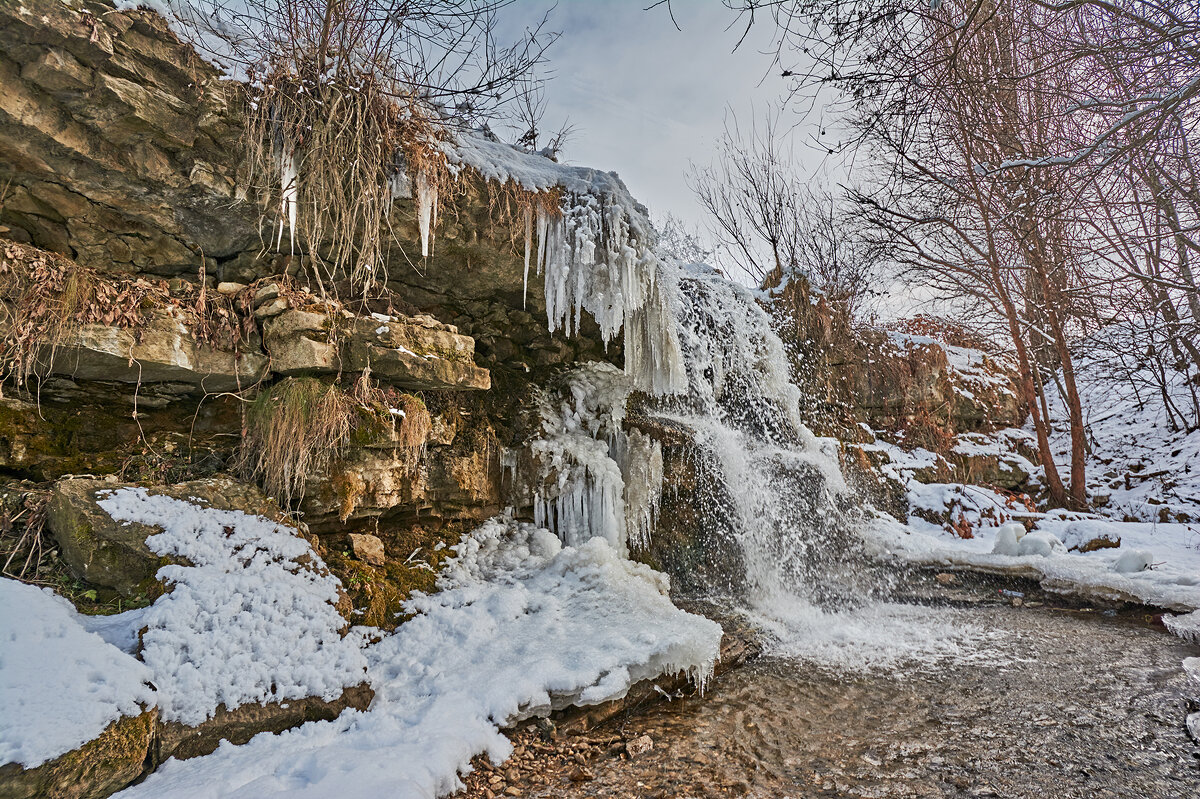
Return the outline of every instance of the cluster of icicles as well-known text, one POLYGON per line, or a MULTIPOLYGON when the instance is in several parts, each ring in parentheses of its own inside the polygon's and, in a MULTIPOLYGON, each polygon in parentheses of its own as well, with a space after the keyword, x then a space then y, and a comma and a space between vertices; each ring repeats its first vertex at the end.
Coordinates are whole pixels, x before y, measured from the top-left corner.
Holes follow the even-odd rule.
MULTIPOLYGON (((533 498, 536 524, 553 529, 566 544, 576 544, 599 534, 620 550, 645 545, 653 528, 662 479, 662 452, 658 444, 637 431, 625 432, 620 424, 626 399, 632 388, 657 396, 685 392, 687 381, 675 318, 679 298, 677 267, 663 262, 652 249, 650 224, 627 197, 568 193, 557 216, 540 205, 527 207, 524 213, 524 287, 527 294, 530 266, 543 275, 548 328, 571 336, 579 332, 584 310, 594 318, 606 346, 623 333, 624 373, 606 364, 591 364, 575 374, 569 386, 574 399, 558 408, 544 407, 544 435, 530 446, 541 473, 533 498)), ((393 197, 411 196, 415 203, 422 257, 431 255, 438 213, 438 185, 424 170, 416 170, 411 179, 399 174, 392 184, 393 197)), ((294 154, 286 149, 281 158, 281 215, 278 245, 282 243, 284 220, 295 234, 298 201, 297 172, 294 154)))
POLYGON ((624 408, 630 391, 630 381, 621 371, 607 363, 592 362, 571 373, 559 397, 542 399, 543 434, 529 445, 539 471, 533 488, 534 524, 554 531, 566 545, 578 545, 595 536, 603 537, 620 552, 647 547, 656 519, 663 478, 663 458, 660 444, 638 431, 623 429, 624 408))

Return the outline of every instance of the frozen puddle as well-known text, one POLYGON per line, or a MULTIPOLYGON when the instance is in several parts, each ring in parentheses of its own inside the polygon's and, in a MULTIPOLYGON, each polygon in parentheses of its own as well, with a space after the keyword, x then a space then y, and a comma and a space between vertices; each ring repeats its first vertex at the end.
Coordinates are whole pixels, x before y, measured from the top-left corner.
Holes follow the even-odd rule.
POLYGON ((377 694, 368 712, 348 711, 332 722, 311 723, 279 735, 261 734, 239 748, 224 743, 213 755, 186 761, 169 761, 144 782, 119 794, 124 799, 263 799, 267 797, 435 797, 461 787, 457 772, 482 751, 498 762, 508 756, 512 747, 498 726, 527 714, 569 702, 594 703, 621 696, 636 681, 663 673, 689 672, 699 682, 709 677, 718 653, 721 630, 716 623, 677 609, 666 596, 666 577, 618 555, 602 538, 564 549, 554 535, 530 525, 491 520, 457 546, 458 555, 442 575, 439 594, 415 598, 408 609, 418 615, 366 649, 369 680, 377 694))

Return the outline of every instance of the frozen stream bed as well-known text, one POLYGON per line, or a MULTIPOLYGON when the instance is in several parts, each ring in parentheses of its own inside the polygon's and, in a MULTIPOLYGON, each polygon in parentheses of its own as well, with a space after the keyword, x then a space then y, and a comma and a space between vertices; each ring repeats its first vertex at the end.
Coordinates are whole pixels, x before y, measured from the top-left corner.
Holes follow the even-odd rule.
POLYGON ((557 781, 530 796, 695 797, 741 795, 763 797, 988 797, 1179 799, 1200 795, 1200 751, 1183 730, 1188 702, 1200 699, 1200 683, 1190 680, 1181 665, 1184 658, 1200 655, 1200 648, 1150 625, 1142 615, 1107 616, 1098 611, 997 606, 922 609, 925 613, 995 631, 996 655, 989 664, 986 650, 968 660, 840 676, 804 661, 769 655, 717 678, 706 696, 661 703, 624 721, 619 733, 627 739, 648 733, 655 749, 630 760, 607 759, 591 764, 595 779, 580 783, 557 781))

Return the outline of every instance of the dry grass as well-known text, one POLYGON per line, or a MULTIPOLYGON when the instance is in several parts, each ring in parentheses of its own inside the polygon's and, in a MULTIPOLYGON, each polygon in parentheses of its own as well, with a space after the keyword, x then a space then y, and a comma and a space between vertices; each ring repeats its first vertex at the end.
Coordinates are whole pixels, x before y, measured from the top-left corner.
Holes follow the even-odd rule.
POLYGON ((11 380, 20 388, 32 377, 42 377, 51 370, 56 352, 71 341, 82 325, 97 324, 138 331, 146 326, 154 310, 173 307, 201 343, 237 351, 253 329, 253 318, 245 307, 241 313, 230 299, 209 293, 202 284, 187 286, 179 296, 171 296, 166 279, 108 277, 60 255, 14 242, 0 242, 0 380, 11 380))
POLYGON ((394 182, 403 174, 415 181, 419 175, 432 188, 445 191, 451 180, 446 157, 438 145, 448 135, 432 113, 416 100, 403 102, 374 75, 349 73, 333 79, 317 81, 310 70, 272 72, 251 95, 245 140, 250 183, 268 203, 272 244, 285 252, 292 248, 307 257, 312 276, 324 290, 347 278, 365 296, 387 279, 386 252, 395 236, 390 224, 394 182), (295 227, 291 227, 286 197, 295 197, 295 227), (287 163, 293 164, 295 179, 288 181, 287 163))
POLYGON ((356 405, 335 385, 324 383, 314 378, 286 378, 260 393, 245 413, 242 445, 238 456, 243 476, 261 481, 265 491, 285 507, 296 507, 302 499, 308 478, 323 471, 343 452, 352 431, 356 405))
POLYGON ((5 541, 3 548, 4 562, 0 572, 9 577, 28 582, 41 582, 37 579, 42 570, 43 560, 54 547, 53 543, 47 541, 44 526, 49 495, 36 490, 20 494, 20 507, 4 507, 0 512, 0 535, 5 541))
MULTIPOLYGON (((410 466, 420 457, 433 425, 429 413, 420 397, 376 386, 367 371, 362 374, 348 393, 336 384, 309 377, 287 377, 261 392, 245 412, 242 441, 239 450, 239 469, 245 478, 260 481, 265 491, 285 507, 297 508, 303 499, 309 478, 329 472, 351 444, 391 440, 410 466), (392 408, 404 412, 393 415, 392 408)), ((351 514, 366 487, 345 484, 341 513, 344 520, 351 514)))
POLYGON ((403 394, 398 400, 396 406, 404 414, 397 429, 396 441, 399 448, 414 458, 423 451, 432 429, 432 418, 423 400, 413 394, 403 394))

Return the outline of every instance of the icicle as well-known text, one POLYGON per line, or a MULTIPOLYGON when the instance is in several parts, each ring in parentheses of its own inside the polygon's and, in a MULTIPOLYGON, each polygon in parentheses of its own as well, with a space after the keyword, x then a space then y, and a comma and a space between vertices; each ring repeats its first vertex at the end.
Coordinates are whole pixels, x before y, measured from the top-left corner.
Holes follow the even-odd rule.
POLYGON ((656 524, 663 483, 663 457, 660 443, 637 430, 633 430, 626 434, 619 435, 611 448, 621 468, 624 481, 626 536, 631 547, 641 549, 649 546, 651 534, 656 524))
MULTIPOLYGON (((524 209, 525 234, 524 247, 523 299, 523 308, 526 308, 527 302, 528 279, 531 253, 532 226, 533 214, 532 204, 524 209)), ((541 212, 539 215, 539 228, 541 225, 541 212)))
POLYGON ((585 310, 596 320, 605 346, 625 330, 626 373, 638 388, 652 394, 681 393, 686 387, 686 374, 682 362, 673 311, 673 297, 678 280, 675 270, 662 262, 644 243, 647 233, 643 226, 636 229, 642 232, 635 236, 635 216, 640 220, 636 225, 646 225, 640 213, 613 199, 588 195, 571 195, 565 198, 561 215, 551 221, 540 208, 538 214, 538 265, 544 272, 548 328, 553 332, 560 330, 567 335, 578 334, 585 310))
POLYGON ((538 487, 533 491, 535 523, 554 531, 566 545, 575 546, 597 536, 604 538, 619 551, 624 552, 628 538, 625 504, 626 489, 622 469, 614 455, 623 445, 622 421, 630 387, 623 373, 608 363, 591 363, 570 374, 564 393, 555 404, 542 400, 543 436, 529 445, 540 472, 538 487))
POLYGON ((418 222, 420 231, 422 257, 428 257, 430 253, 430 245, 437 219, 438 191, 435 185, 431 186, 427 175, 424 170, 418 170, 416 175, 415 186, 418 222))
POLYGON ((289 228, 291 253, 295 253, 295 238, 298 209, 298 173, 294 155, 294 151, 291 145, 285 145, 280 157, 281 191, 280 225, 277 237, 276 250, 281 246, 285 218, 289 228))

